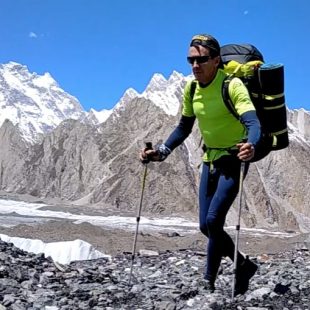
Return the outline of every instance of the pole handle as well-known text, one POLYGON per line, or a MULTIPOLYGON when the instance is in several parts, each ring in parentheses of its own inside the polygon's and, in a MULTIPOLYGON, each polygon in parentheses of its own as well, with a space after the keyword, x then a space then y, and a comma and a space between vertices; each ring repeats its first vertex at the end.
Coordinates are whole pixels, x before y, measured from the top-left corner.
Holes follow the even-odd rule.
POLYGON ((153 149, 152 142, 145 142, 145 148, 148 150, 153 149))
MULTIPOLYGON (((152 142, 145 142, 145 150, 151 150, 153 149, 152 142)), ((150 162, 149 158, 144 158, 146 159, 142 160, 143 165, 144 164, 148 164, 150 162)))

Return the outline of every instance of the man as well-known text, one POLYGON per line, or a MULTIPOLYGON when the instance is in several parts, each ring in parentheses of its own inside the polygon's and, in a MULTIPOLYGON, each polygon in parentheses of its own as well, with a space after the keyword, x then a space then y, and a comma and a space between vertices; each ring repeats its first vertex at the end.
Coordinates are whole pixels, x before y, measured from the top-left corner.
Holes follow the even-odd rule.
MULTIPOLYGON (((182 115, 178 125, 164 144, 156 146, 155 150, 143 149, 140 154, 140 160, 162 161, 179 145, 186 139, 191 131, 196 118, 206 148, 203 158, 203 166, 199 191, 199 219, 201 232, 208 237, 206 270, 204 276, 206 289, 213 293, 215 287, 215 282, 222 257, 227 256, 234 260, 234 244, 231 238, 224 230, 224 225, 227 213, 238 193, 241 161, 249 161, 254 157, 256 144, 260 136, 260 125, 253 105, 246 88, 240 79, 234 77, 229 85, 229 95, 240 117, 240 121, 228 111, 222 97, 222 87, 226 74, 221 68, 220 49, 218 41, 210 35, 195 35, 191 41, 187 59, 190 64, 197 83, 194 95, 191 100, 191 82, 187 83, 184 92, 182 115)), ((247 292, 250 278, 256 273, 257 266, 238 251, 235 296, 247 292)), ((249 168, 247 163, 245 175, 249 168)))

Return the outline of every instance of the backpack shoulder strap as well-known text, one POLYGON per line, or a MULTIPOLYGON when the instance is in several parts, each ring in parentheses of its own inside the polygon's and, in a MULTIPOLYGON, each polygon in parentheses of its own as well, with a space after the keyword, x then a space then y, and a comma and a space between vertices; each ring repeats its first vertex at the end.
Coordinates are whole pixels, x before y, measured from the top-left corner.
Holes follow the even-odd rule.
POLYGON ((240 117, 235 108, 234 104, 231 99, 229 95, 229 85, 234 76, 230 75, 229 75, 223 80, 222 89, 222 97, 225 104, 230 113, 237 119, 240 120, 240 117))
POLYGON ((190 89, 190 97, 192 103, 193 99, 196 89, 197 83, 197 82, 196 80, 192 80, 191 82, 190 89))
MULTIPOLYGON (((196 90, 197 84, 197 80, 193 80, 191 81, 190 90, 190 96, 191 104, 193 104, 193 98, 196 90)), ((200 139, 200 143, 199 141, 198 147, 197 149, 201 147, 202 144, 202 149, 205 153, 206 148, 204 144, 201 142, 203 142, 203 138, 201 135, 200 139)))

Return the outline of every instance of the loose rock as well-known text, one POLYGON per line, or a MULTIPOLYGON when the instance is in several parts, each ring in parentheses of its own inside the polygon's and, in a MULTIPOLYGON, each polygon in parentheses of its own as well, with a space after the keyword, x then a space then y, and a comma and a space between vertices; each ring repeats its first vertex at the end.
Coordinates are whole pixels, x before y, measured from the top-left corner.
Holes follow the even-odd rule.
POLYGON ((309 251, 301 250, 280 253, 272 255, 268 253, 268 260, 257 257, 252 258, 259 266, 259 270, 251 281, 249 291, 244 295, 235 297, 234 301, 231 300, 232 264, 229 260, 223 259, 222 268, 216 283, 216 289, 213 294, 207 293, 200 284, 205 257, 192 250, 169 251, 146 256, 137 254, 135 259, 131 286, 128 285, 131 257, 129 253, 115 256, 110 260, 103 258, 94 260, 73 262, 58 268, 51 259, 40 255, 31 254, 16 248, 11 244, 0 241, 0 310, 39 309, 57 310, 74 309, 107 309, 111 310, 136 309, 179 310, 183 309, 218 310, 244 310, 309 309, 310 299, 310 287, 309 274, 310 256, 309 251))

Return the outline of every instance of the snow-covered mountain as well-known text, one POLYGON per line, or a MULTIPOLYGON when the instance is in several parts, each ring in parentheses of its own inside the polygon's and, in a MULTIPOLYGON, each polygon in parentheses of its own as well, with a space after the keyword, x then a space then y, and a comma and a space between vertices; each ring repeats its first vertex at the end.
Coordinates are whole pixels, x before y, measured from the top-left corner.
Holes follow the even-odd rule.
POLYGON ((152 101, 157 106, 164 110, 168 115, 176 116, 179 110, 180 106, 180 101, 182 97, 183 89, 188 78, 179 73, 174 71, 171 75, 167 81, 164 76, 160 74, 156 73, 152 78, 145 90, 142 94, 143 97, 152 101))
POLYGON ((112 109, 99 111, 92 110, 89 112, 94 114, 92 123, 102 123, 113 113, 115 118, 118 116, 120 111, 125 110, 126 104, 135 98, 143 98, 151 101, 157 106, 163 110, 169 115, 175 116, 179 112, 180 102, 182 95, 182 91, 184 87, 186 82, 191 76, 186 77, 180 73, 174 71, 168 79, 168 80, 161 74, 155 73, 149 82, 145 90, 140 94, 132 88, 127 89, 124 94, 116 105, 112 109))
MULTIPOLYGON (((143 98, 152 101, 154 105, 163 110, 167 115, 176 116, 179 110, 184 86, 186 81, 193 76, 184 76, 180 73, 174 71, 167 80, 162 74, 155 73, 149 82, 145 90, 140 94, 132 88, 128 89, 112 109, 104 109, 100 111, 91 108, 89 112, 85 111, 77 99, 63 90, 51 76, 48 72, 41 76, 36 73, 31 73, 26 66, 13 62, 0 65, 0 127, 6 119, 10 120, 20 131, 22 136, 25 140, 35 142, 39 134, 46 134, 52 131, 63 121, 69 119, 79 120, 92 125, 98 125, 103 123, 113 114, 114 117, 118 117, 119 113, 124 110, 128 102, 136 98, 143 98)), ((296 138, 305 137, 308 141, 310 136, 309 112, 302 109, 294 111, 288 111, 288 117, 289 125, 293 137, 297 134, 296 138)))
POLYGON ((48 72, 42 75, 29 72, 28 68, 24 65, 14 62, 0 65, 0 127, 6 119, 10 120, 20 131, 23 138, 28 141, 33 142, 38 141, 39 134, 46 134, 52 131, 63 121, 67 119, 73 119, 82 121, 93 125, 97 125, 106 121, 114 111, 114 118, 122 111, 128 102, 135 98, 144 98, 153 101, 155 105, 161 108, 169 115, 176 115, 179 108, 179 104, 185 82, 187 78, 181 74, 174 71, 167 81, 162 74, 154 74, 144 92, 140 94, 132 88, 129 88, 123 95, 113 109, 97 111, 93 108, 87 113, 76 98, 63 90, 52 77, 48 72))
POLYGON ((48 72, 43 75, 39 75, 35 73, 30 73, 26 66, 13 62, 0 65, 0 127, 7 118, 15 125, 18 125, 19 130, 24 138, 29 141, 33 141, 37 139, 38 134, 45 134, 56 128, 62 121, 69 118, 78 119, 84 114, 83 109, 77 99, 60 88, 56 81, 55 81, 48 72))
MULTIPOLYGON (((144 92, 140 94, 129 88, 112 110, 93 111, 79 120, 71 120, 84 112, 80 106, 63 104, 66 98, 74 98, 55 86, 57 84, 47 74, 42 77, 29 73, 25 67, 11 63, 1 67, 2 88, 0 92, 3 111, 11 110, 12 120, 4 122, 0 129, 0 189, 8 192, 28 194, 38 197, 55 197, 73 201, 78 204, 98 204, 132 211, 136 206, 141 183, 141 166, 136 155, 139 149, 144 146, 144 141, 157 142, 168 137, 178 121, 178 113, 181 103, 183 88, 188 78, 174 71, 167 80, 160 74, 154 74, 144 92), (20 131, 25 129, 22 136, 30 139, 32 133, 44 133, 41 142, 30 144, 20 137, 20 131), (49 115, 58 115, 58 121, 64 120, 58 127, 56 123, 45 124, 46 118, 45 111, 49 115), (65 99, 56 105, 54 89, 65 99), (39 92, 37 80, 50 81, 42 84, 39 92), (32 119, 28 128, 26 123, 17 121, 32 119), (16 95, 14 100, 7 94, 16 95), (66 116, 63 110, 71 112, 66 116), (23 115, 17 119, 14 115, 23 115), (37 113, 32 113, 33 108, 37 113)), ((262 161, 251 165, 244 189, 246 202, 242 219, 247 227, 280 228, 286 230, 310 231, 310 219, 308 215, 310 196, 307 186, 310 181, 309 162, 310 145, 309 140, 310 116, 309 111, 301 110, 288 111, 290 146, 286 149, 272 153, 262 161)), ((197 193, 199 181, 199 172, 197 167, 201 160, 197 125, 188 139, 164 162, 155 167, 150 165, 151 172, 149 176, 150 187, 148 201, 148 211, 153 213, 176 214, 187 212, 194 214, 197 207, 197 193)))

